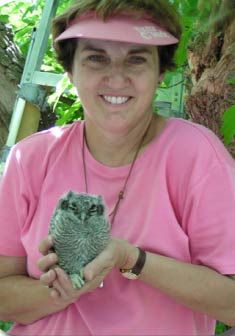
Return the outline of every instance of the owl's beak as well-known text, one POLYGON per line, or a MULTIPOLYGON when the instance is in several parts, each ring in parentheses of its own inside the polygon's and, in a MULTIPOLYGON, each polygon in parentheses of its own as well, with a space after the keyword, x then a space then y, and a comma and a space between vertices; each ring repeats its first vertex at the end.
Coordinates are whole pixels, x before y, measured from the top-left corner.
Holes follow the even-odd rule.
POLYGON ((80 217, 83 222, 84 222, 85 218, 86 218, 86 214, 83 212, 82 212, 80 217))

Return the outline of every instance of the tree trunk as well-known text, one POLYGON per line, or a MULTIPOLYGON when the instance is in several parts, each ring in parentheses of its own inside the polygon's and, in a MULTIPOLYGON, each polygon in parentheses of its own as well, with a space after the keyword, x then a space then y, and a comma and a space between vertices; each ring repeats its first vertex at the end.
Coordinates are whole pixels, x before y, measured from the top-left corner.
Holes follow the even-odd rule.
MULTIPOLYGON (((230 0, 221 0, 220 6, 215 6, 210 19, 213 23, 210 28, 210 31, 199 33, 189 47, 188 57, 189 61, 191 82, 188 86, 188 91, 189 95, 186 99, 186 111, 191 120, 206 126, 212 130, 223 140, 220 131, 222 120, 221 118, 227 108, 235 104, 235 86, 227 82, 231 79, 235 77, 235 2, 230 0), (218 13, 220 13, 220 18, 215 18, 218 13)), ((230 152, 235 158, 235 139, 232 144, 227 147, 230 152)))
POLYGON ((4 147, 8 134, 9 126, 16 96, 17 84, 19 84, 23 68, 24 61, 17 47, 13 41, 13 35, 11 29, 6 25, 0 22, 0 148, 4 147))

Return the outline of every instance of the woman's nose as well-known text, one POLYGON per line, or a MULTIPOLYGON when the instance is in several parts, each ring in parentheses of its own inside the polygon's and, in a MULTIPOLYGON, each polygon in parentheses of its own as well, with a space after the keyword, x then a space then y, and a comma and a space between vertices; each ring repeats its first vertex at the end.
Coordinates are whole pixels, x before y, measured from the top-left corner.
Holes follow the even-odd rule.
POLYGON ((109 65, 106 73, 104 79, 105 83, 114 88, 117 88, 122 87, 130 82, 130 79, 123 63, 118 62, 114 62, 109 65))

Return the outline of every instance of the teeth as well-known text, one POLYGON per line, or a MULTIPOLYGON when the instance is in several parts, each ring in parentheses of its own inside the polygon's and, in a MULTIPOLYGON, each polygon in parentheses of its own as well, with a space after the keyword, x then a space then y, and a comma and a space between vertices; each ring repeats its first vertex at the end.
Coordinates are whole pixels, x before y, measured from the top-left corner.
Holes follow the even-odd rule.
POLYGON ((109 103, 116 104, 122 104, 127 102, 129 98, 127 97, 117 97, 107 96, 103 96, 105 100, 109 102, 109 103))

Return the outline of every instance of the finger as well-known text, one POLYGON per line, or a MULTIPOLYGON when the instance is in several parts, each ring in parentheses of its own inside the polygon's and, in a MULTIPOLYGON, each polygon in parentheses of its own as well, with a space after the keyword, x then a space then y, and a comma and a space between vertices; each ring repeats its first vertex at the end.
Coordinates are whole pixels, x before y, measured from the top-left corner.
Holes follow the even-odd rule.
POLYGON ((51 253, 39 259, 37 263, 39 268, 42 272, 46 272, 51 268, 58 263, 58 257, 55 253, 51 253))
POLYGON ((39 252, 44 255, 47 255, 49 250, 53 247, 53 241, 52 236, 48 235, 47 237, 40 242, 39 247, 39 252))
POLYGON ((40 276, 40 281, 45 285, 50 287, 56 279, 56 274, 54 270, 50 270, 49 272, 45 273, 40 276))
POLYGON ((105 277, 103 274, 99 274, 101 275, 96 276, 93 280, 89 281, 86 282, 80 290, 80 294, 82 294, 93 291, 94 290, 99 287, 100 288, 104 287, 103 286, 103 281, 105 277))
POLYGON ((50 296, 55 300, 59 299, 60 298, 60 294, 57 289, 53 288, 52 288, 50 292, 50 296))
POLYGON ((65 292, 67 297, 74 298, 78 298, 78 291, 80 290, 74 289, 72 282, 70 278, 62 268, 56 267, 55 270, 57 277, 57 279, 62 287, 63 287, 64 292, 65 292))
POLYGON ((60 295, 58 296, 64 300, 68 300, 69 298, 68 294, 67 293, 57 278, 53 283, 52 285, 54 290, 55 290, 58 292, 56 293, 60 295))

